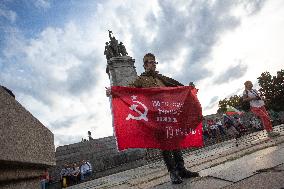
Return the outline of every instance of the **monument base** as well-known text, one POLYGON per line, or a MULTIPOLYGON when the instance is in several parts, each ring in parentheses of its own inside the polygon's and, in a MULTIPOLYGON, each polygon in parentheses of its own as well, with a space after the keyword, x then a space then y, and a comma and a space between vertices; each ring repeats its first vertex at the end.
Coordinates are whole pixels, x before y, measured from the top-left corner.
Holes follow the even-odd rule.
POLYGON ((137 78, 137 73, 134 64, 135 60, 131 58, 133 57, 127 56, 123 56, 119 57, 114 57, 107 61, 107 67, 106 71, 109 76, 111 82, 111 86, 126 86, 137 78))
POLYGON ((18 102, 15 99, 15 97, 8 93, 5 89, 0 86, 0 147, 1 151, 0 156, 0 188, 5 188, 10 189, 15 188, 31 189, 40 187, 40 178, 44 173, 45 169, 55 165, 55 154, 53 133, 42 124, 18 102))

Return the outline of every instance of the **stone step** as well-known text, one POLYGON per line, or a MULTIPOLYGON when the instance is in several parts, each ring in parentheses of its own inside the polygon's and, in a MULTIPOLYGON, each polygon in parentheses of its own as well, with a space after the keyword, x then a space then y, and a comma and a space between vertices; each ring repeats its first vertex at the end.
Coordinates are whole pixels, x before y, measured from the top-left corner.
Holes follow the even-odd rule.
MULTIPOLYGON (((267 135, 265 131, 261 131, 244 136, 240 141, 238 148, 235 144, 235 140, 226 141, 222 143, 213 145, 213 146, 206 147, 184 154, 185 163, 187 167, 194 171, 200 171, 225 162, 242 156, 248 153, 252 153, 254 151, 283 142, 284 140, 284 125, 280 125, 274 128, 274 130, 280 132, 281 136, 270 139, 267 135)), ((166 169, 164 165, 163 161, 157 161, 140 167, 104 177, 74 186, 69 187, 69 189, 80 189, 91 188, 89 189, 100 188, 150 188, 169 181, 169 177, 166 169)))

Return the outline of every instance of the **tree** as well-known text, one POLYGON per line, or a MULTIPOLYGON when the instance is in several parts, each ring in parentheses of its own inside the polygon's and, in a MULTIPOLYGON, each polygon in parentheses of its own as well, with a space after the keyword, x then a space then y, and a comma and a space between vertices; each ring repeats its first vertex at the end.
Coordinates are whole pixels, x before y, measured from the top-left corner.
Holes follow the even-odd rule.
POLYGON ((227 107, 228 99, 226 98, 222 100, 220 100, 218 104, 219 108, 217 111, 217 113, 221 114, 225 112, 226 112, 227 108, 225 107, 227 107))
MULTIPOLYGON (((278 71, 276 76, 272 76, 269 72, 264 72, 257 78, 259 83, 260 87, 259 91, 262 97, 264 98, 266 106, 268 110, 273 110, 277 112, 282 111, 284 111, 284 71, 283 69, 279 71, 278 71)), ((219 101, 219 108, 217 111, 218 113, 222 113, 226 112, 227 108, 226 110, 227 105, 233 106, 234 107, 240 110, 242 110, 241 101, 241 96, 235 95, 229 98, 225 98, 225 99, 219 101)))
POLYGON ((277 72, 277 75, 274 79, 275 93, 275 98, 273 103, 274 105, 274 110, 277 111, 284 111, 284 70, 282 70, 277 72))
POLYGON ((266 72, 262 73, 260 77, 258 77, 258 82, 261 88, 259 90, 261 94, 265 99, 266 105, 268 109, 271 109, 275 111, 284 111, 284 97, 283 99, 284 93, 284 70, 281 70, 277 72, 277 75, 272 77, 270 73, 268 72, 266 72))
POLYGON ((260 93, 263 98, 265 99, 266 105, 268 108, 269 110, 271 106, 271 101, 273 98, 275 91, 273 85, 273 78, 269 72, 263 72, 259 78, 258 76, 258 82, 261 88, 259 90, 260 93))
POLYGON ((241 96, 235 95, 233 97, 232 95, 229 99, 225 98, 225 99, 219 101, 219 110, 218 108, 217 113, 225 113, 227 110, 227 105, 234 107, 238 109, 240 109, 240 100, 241 96))

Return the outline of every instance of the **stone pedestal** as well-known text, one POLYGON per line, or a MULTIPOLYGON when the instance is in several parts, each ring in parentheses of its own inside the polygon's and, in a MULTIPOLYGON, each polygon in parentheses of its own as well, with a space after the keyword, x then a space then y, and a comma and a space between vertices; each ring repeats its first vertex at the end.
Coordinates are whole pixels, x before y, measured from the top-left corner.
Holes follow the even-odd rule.
POLYGON ((120 57, 114 57, 107 61, 107 67, 106 71, 109 76, 111 82, 111 86, 126 86, 137 78, 137 73, 134 64, 135 60, 128 56, 124 56, 120 57))
MULTIPOLYGON (((137 74, 136 69, 134 65, 135 60, 128 56, 125 56, 121 57, 114 57, 107 61, 107 72, 109 76, 111 84, 111 86, 126 86, 137 78, 137 74)), ((154 149, 144 150, 146 149, 140 149, 140 151, 144 153, 145 160, 150 161, 154 161, 158 158, 160 158, 160 150, 154 149)))
POLYGON ((55 157, 54 138, 53 133, 42 124, 8 93, 0 86, 0 154, 0 188, 39 188, 40 176, 44 173, 44 169, 49 167, 55 165, 55 157))

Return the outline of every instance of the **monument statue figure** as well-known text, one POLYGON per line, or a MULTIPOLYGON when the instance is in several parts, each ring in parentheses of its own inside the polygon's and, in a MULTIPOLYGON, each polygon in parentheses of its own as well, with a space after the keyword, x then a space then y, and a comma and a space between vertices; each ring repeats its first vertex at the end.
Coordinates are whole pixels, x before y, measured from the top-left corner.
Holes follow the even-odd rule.
POLYGON ((122 42, 120 42, 118 48, 119 53, 123 56, 129 55, 128 54, 125 47, 122 42))
POLYGON ((114 57, 116 57, 127 56, 128 54, 124 45, 122 42, 118 43, 118 41, 113 35, 112 31, 108 30, 109 34, 109 37, 110 41, 105 43, 105 47, 104 54, 105 55, 107 60, 109 60, 114 57))
POLYGON ((112 50, 114 57, 120 56, 119 55, 118 46, 118 40, 115 40, 117 39, 113 36, 112 38, 111 34, 113 34, 112 31, 108 30, 109 32, 110 43, 110 47, 112 50))
POLYGON ((113 52, 108 42, 104 43, 106 44, 104 54, 105 55, 107 60, 108 60, 113 57, 114 57, 114 56, 113 52))

